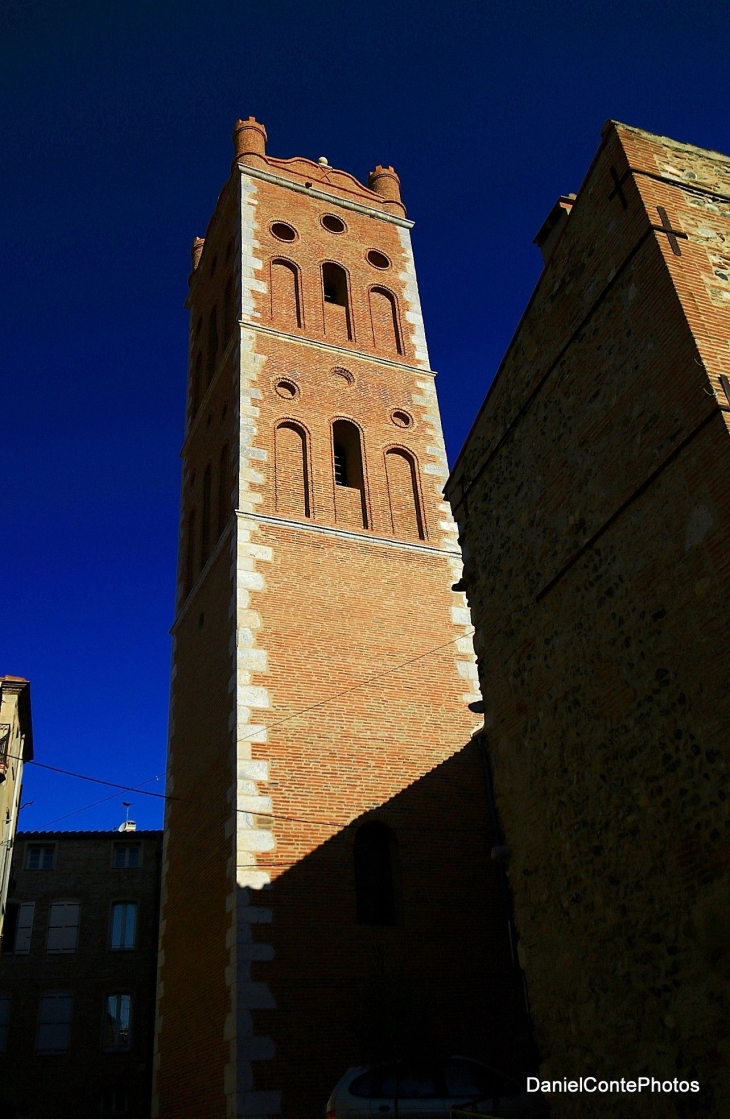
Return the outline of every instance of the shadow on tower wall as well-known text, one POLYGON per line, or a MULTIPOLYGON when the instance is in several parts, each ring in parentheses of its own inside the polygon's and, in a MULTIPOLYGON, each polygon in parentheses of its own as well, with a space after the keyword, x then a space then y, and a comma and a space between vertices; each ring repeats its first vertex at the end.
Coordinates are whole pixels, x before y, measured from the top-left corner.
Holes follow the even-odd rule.
MULTIPOLYGON (((273 1039, 273 1058, 253 1062, 253 1091, 281 1091, 283 1116, 320 1116, 331 1089, 349 1067, 415 1054, 455 1054, 474 1057, 521 1078, 534 1063, 521 977, 510 948, 503 884, 490 852, 496 841, 487 792, 482 747, 477 737, 440 765, 326 840, 275 877, 285 840, 268 857, 273 883, 260 891, 240 888, 239 906, 263 908, 262 921, 239 926, 239 940, 254 939, 273 948, 273 958, 252 962, 249 978, 239 971, 240 1006, 245 1005, 248 991, 268 987, 270 1005, 251 1006, 252 1035, 273 1039), (354 848, 359 828, 376 819, 391 829, 395 923, 362 925, 358 919, 354 848)), ((270 826, 269 818, 261 817, 261 826, 270 826)))

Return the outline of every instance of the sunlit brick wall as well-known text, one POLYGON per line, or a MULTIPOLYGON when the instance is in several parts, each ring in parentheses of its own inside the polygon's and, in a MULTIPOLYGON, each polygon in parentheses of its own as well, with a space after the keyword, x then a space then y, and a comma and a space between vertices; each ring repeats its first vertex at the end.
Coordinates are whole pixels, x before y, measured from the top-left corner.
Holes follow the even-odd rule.
POLYGON ((455 528, 441 491, 448 472, 432 372, 429 365, 407 222, 392 171, 379 168, 370 190, 344 172, 306 160, 274 160, 263 154, 261 125, 244 121, 257 151, 242 151, 199 253, 189 295, 192 323, 191 378, 199 351, 205 368, 209 310, 226 289, 226 246, 234 236, 238 334, 190 414, 183 456, 179 606, 174 632, 170 787, 163 894, 156 1106, 163 1116, 319 1115, 334 1084, 349 1066, 402 1051, 407 1044, 467 1053, 512 1067, 524 1058, 520 1000, 507 946, 504 904, 489 853, 493 842, 478 744, 468 744, 480 721, 466 706, 479 696, 464 595, 450 589, 462 571, 455 528), (382 927, 357 924, 352 846, 360 822, 373 816, 393 829, 397 924, 382 927), (231 507, 225 528, 206 559, 200 535, 224 445, 231 446, 231 507), (391 451, 401 455, 401 474, 388 462, 391 451), (186 534, 194 511, 192 550, 186 534))

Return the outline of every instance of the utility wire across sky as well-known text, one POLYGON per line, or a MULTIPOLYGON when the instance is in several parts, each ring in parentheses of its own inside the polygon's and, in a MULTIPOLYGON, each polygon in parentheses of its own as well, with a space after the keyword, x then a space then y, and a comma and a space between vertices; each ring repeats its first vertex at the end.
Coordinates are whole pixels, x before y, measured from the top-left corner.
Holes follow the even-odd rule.
MULTIPOLYGON (((146 790, 140 787, 164 775, 156 775, 134 786, 114 782, 44 763, 31 759, 27 764, 56 773, 119 790, 119 792, 59 817, 40 826, 39 830, 114 799, 123 792, 136 792, 142 795, 166 801, 181 801, 185 799, 169 794, 146 790)), ((266 726, 267 731, 287 723, 309 712, 330 704, 356 690, 374 683, 462 640, 471 637, 475 632, 473 628, 447 642, 432 648, 397 665, 362 680, 324 699, 281 718, 266 726)), ((292 822, 314 824, 332 828, 340 828, 347 825, 314 818, 301 818, 266 812, 254 812, 249 814, 292 822)), ((240 741, 246 741, 258 736, 260 729, 244 737, 240 741)), ((22 760, 18 755, 6 755, 17 760, 22 760)), ((241 814, 248 810, 238 809, 241 814)))

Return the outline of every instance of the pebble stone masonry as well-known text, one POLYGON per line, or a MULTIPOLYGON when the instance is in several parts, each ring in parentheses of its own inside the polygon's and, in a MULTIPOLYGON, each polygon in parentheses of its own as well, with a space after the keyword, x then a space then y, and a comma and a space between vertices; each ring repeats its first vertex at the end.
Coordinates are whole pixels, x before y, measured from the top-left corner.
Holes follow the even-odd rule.
POLYGON ((545 1078, 653 1078, 665 1084, 698 1081, 702 1090, 553 1095, 555 1119, 590 1116, 653 1119, 730 1115, 730 920, 728 916, 728 625, 730 613, 730 158, 609 121, 600 148, 566 220, 544 247, 553 251, 447 486, 464 549, 464 581, 473 617, 497 805, 511 854, 509 869, 517 928, 545 1078))
POLYGON ((454 523, 442 493, 447 467, 406 219, 397 176, 391 167, 377 167, 366 186, 322 160, 267 156, 265 127, 251 118, 236 125, 234 164, 206 234, 193 243, 189 389, 183 463, 178 604, 174 625, 167 811, 165 830, 153 1109, 158 1117, 321 1116, 329 1091, 346 1069, 416 1042, 509 1064, 522 1011, 506 939, 502 895, 489 852, 493 842, 479 743, 470 740, 481 721, 467 706, 479 698, 468 610, 462 593, 451 590, 462 568, 454 523), (395 923, 358 923, 353 846, 365 820, 387 827, 395 900, 395 923))

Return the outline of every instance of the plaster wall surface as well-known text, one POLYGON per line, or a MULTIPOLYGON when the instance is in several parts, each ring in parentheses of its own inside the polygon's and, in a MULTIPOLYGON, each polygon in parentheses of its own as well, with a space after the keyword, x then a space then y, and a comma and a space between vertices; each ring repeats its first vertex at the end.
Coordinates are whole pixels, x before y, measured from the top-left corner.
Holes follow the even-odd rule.
POLYGON ((33 758, 30 694, 30 683, 23 678, 12 676, 0 677, 0 945, 1 949, 14 843, 21 797, 24 764, 33 758))

